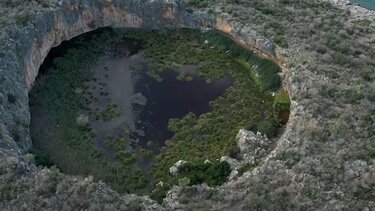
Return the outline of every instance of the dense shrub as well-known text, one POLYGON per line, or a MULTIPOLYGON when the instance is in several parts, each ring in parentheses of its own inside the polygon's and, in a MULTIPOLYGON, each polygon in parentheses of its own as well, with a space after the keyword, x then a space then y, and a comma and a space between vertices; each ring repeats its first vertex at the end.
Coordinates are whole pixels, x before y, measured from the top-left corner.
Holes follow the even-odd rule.
POLYGON ((275 97, 274 105, 274 110, 277 112, 282 112, 289 111, 290 109, 290 101, 288 93, 286 91, 282 91, 282 92, 277 93, 275 97))
POLYGON ((344 54, 348 54, 349 52, 350 46, 347 40, 341 38, 332 32, 329 32, 325 34, 326 42, 327 46, 331 49, 340 53, 344 54))
POLYGON ((281 152, 280 152, 276 155, 276 159, 283 161, 284 161, 284 163, 288 168, 292 168, 295 164, 299 162, 301 158, 301 155, 296 152, 290 151, 283 151, 281 152))
POLYGON ((375 148, 370 148, 368 151, 368 155, 371 159, 375 159, 375 148))
POLYGON ((210 2, 209 0, 189 0, 189 2, 188 2, 191 6, 195 7, 200 8, 206 7, 210 2))
POLYGON ((260 81, 261 80, 263 88, 267 90, 276 90, 280 87, 281 79, 278 74, 280 71, 280 67, 275 63, 270 60, 258 57, 246 49, 238 45, 232 40, 228 37, 220 33, 214 31, 207 34, 207 39, 221 52, 228 52, 232 57, 239 58, 243 60, 247 61, 257 66, 258 66, 258 72, 260 81))
POLYGON ((257 64, 259 65, 259 69, 258 74, 259 72, 259 77, 262 83, 262 85, 264 89, 274 91, 280 88, 281 83, 281 79, 278 74, 278 73, 280 70, 278 66, 274 63, 268 60, 264 59, 263 59, 257 64))
POLYGON ((30 152, 35 155, 34 159, 37 166, 43 166, 50 167, 55 164, 50 160, 50 159, 49 155, 45 152, 37 149, 32 149, 30 152))
POLYGON ((181 167, 179 173, 179 177, 182 178, 186 177, 190 179, 190 185, 194 185, 204 183, 208 184, 210 186, 215 186, 223 184, 227 179, 230 173, 230 167, 228 163, 226 162, 215 162, 211 163, 195 164, 188 163, 182 166, 181 167))
POLYGON ((359 100, 363 98, 363 96, 360 89, 356 88, 358 89, 348 89, 343 92, 344 101, 347 103, 354 104, 360 103, 359 102, 359 100))
POLYGON ((157 185, 155 189, 151 192, 150 197, 152 199, 156 201, 161 204, 166 196, 166 195, 170 189, 171 188, 170 185, 166 184, 167 183, 162 183, 162 185, 157 185))
POLYGON ((7 98, 9 103, 14 104, 16 103, 16 96, 13 94, 9 93, 8 95, 7 93, 7 98))
POLYGON ((288 43, 286 38, 283 36, 277 35, 279 36, 275 36, 273 39, 273 42, 279 46, 285 48, 289 47, 288 46, 288 43))
POLYGON ((266 134, 269 138, 274 137, 277 133, 278 125, 278 121, 276 119, 272 118, 270 119, 261 120, 257 125, 257 131, 261 132, 262 134, 266 134))
POLYGON ((236 158, 234 159, 238 158, 240 152, 240 148, 236 145, 232 146, 227 149, 227 156, 231 157, 232 158, 236 158))
POLYGON ((27 11, 23 11, 19 12, 16 16, 16 20, 17 24, 24 26, 25 26, 30 22, 31 18, 31 14, 27 11))
POLYGON ((372 80, 371 79, 371 75, 374 71, 370 68, 372 67, 366 67, 362 69, 361 74, 362 78, 368 81, 372 80))

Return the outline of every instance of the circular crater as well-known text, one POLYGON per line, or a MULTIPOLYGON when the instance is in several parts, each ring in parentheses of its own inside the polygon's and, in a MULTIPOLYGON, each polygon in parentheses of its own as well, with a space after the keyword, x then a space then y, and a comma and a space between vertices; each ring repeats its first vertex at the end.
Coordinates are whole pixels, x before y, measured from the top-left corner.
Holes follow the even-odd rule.
POLYGON ((37 79, 29 94, 31 115, 31 136, 34 144, 31 152, 35 154, 37 165, 51 166, 55 165, 65 173, 77 175, 93 175, 96 180, 103 180, 117 191, 149 195, 160 202, 170 187, 177 184, 188 185, 206 183, 212 186, 220 185, 227 180, 230 173, 230 166, 226 161, 220 162, 222 155, 238 159, 239 150, 235 138, 240 128, 265 134, 270 138, 276 137, 288 121, 290 103, 288 93, 281 88, 280 69, 274 62, 261 58, 239 45, 223 34, 216 31, 203 32, 199 30, 185 29, 146 30, 136 29, 102 28, 76 37, 51 50, 40 69, 37 79), (178 161, 185 163, 177 175, 170 168, 178 161))

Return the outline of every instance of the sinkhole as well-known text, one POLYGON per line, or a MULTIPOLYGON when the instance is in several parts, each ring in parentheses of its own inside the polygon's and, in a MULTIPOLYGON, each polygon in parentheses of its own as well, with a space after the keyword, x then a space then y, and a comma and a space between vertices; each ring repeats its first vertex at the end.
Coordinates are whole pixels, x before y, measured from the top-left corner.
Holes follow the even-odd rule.
POLYGON ((51 50, 40 69, 36 82, 29 94, 31 115, 31 133, 33 144, 31 152, 35 154, 37 164, 45 166, 55 165, 63 172, 75 175, 93 175, 96 180, 103 180, 117 191, 151 195, 159 200, 170 187, 183 178, 188 177, 191 185, 204 182, 212 186, 224 183, 230 171, 228 165, 216 161, 224 154, 235 158, 238 152, 235 137, 239 129, 244 129, 261 132, 271 138, 277 136, 289 119, 289 96, 281 89, 280 68, 270 60, 260 58, 235 43, 228 37, 216 31, 203 32, 190 29, 168 29, 160 30, 103 28, 79 36, 63 43, 51 50), (189 161, 190 165, 181 176, 172 176, 168 169, 179 160, 189 161), (161 188, 155 186, 161 181, 166 185, 161 188), (209 165, 205 160, 213 161, 209 165))

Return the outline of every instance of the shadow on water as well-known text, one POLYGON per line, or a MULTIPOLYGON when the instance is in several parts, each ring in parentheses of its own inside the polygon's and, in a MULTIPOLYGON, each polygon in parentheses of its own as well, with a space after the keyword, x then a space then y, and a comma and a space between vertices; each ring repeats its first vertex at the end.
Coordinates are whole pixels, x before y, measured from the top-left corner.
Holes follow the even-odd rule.
MULTIPOLYGON (((82 34, 69 40, 62 41, 58 46, 51 48, 49 52, 41 65, 39 69, 38 80, 42 76, 48 73, 49 69, 54 67, 54 63, 56 58, 64 57, 68 51, 68 50, 76 48, 81 44, 87 43, 87 41, 93 40, 100 36, 100 35, 104 33, 113 32, 113 28, 109 27, 102 27, 104 28, 99 28, 93 31, 82 34)), ((128 55, 132 55, 138 52, 142 48, 141 43, 137 43, 132 39, 128 39, 121 43, 117 47, 123 47, 129 50, 128 55)))

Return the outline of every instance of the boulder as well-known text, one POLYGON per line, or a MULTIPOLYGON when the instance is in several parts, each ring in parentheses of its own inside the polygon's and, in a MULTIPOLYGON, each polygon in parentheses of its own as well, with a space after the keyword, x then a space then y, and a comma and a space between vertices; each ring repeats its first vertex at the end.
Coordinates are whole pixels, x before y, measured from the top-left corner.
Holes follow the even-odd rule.
POLYGON ((179 171, 179 168, 187 163, 187 161, 180 160, 178 161, 171 167, 170 166, 169 173, 173 176, 177 176, 179 171))
POLYGON ((257 161, 267 155, 271 150, 271 144, 273 143, 272 140, 269 140, 266 135, 262 135, 259 131, 256 135, 254 132, 241 129, 237 135, 236 140, 237 140, 237 144, 240 149, 240 154, 242 158, 252 164, 256 163, 257 161))

